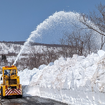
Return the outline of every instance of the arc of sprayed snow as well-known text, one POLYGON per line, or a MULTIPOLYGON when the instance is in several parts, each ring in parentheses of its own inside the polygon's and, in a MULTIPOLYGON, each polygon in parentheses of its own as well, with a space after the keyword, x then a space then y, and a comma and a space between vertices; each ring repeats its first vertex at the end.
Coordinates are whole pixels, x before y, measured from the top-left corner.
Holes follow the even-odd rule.
MULTIPOLYGON (((72 21, 79 20, 77 19, 81 18, 81 19, 81 21, 83 17, 80 17, 80 13, 79 15, 79 13, 69 12, 59 11, 61 12, 56 12, 52 15, 50 16, 37 26, 36 30, 32 31, 31 34, 27 40, 24 44, 17 57, 14 63, 12 64, 15 65, 16 63, 16 62, 19 58, 19 57, 23 51, 25 47, 25 46, 29 45, 29 42, 33 42, 37 37, 41 36, 42 33, 40 32, 44 29, 47 29, 47 26, 51 26, 50 27, 52 26, 52 22, 55 22, 56 24, 56 20, 57 20, 61 19, 62 21, 62 18, 71 18, 72 21), (66 17, 65 16, 66 14, 66 17)), ((76 21, 76 25, 78 22, 80 21, 76 21)), ((88 21, 88 23, 91 23, 91 21, 88 21)), ((91 25, 94 26, 94 24, 91 25)), ((70 22, 71 24, 71 21, 70 22)))
POLYGON ((31 34, 22 47, 18 55, 17 56, 16 60, 14 61, 13 65, 15 65, 21 54, 24 50, 25 46, 26 48, 28 44, 29 45, 30 42, 33 42, 36 38, 40 36, 41 35, 35 32, 37 31, 32 31, 31 34))
MULTIPOLYGON (((66 13, 63 11, 59 12, 54 13, 52 16, 50 16, 44 21, 37 26, 36 30, 32 31, 31 34, 27 40, 22 47, 14 63, 12 64, 15 65, 21 54, 26 46, 29 45, 29 42, 33 42, 34 40, 35 39, 40 36, 42 35, 38 34, 38 30, 41 29, 41 25, 43 28, 45 25, 49 25, 46 23, 50 23, 50 19, 53 20, 51 19, 58 17, 56 16, 66 13)), ((78 14, 79 13, 75 14, 72 12, 68 13, 67 11, 66 14, 70 14, 71 13, 73 15, 80 15, 78 14)))

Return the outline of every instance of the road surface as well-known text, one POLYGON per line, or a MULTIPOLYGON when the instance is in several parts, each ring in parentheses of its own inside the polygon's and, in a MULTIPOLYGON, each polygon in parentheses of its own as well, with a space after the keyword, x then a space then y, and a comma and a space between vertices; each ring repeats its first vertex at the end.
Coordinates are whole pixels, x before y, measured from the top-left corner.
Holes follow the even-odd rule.
POLYGON ((0 99, 0 105, 68 105, 60 102, 58 102, 50 99, 46 99, 38 97, 25 97, 21 98, 7 99, 1 99, 1 96, 0 99))

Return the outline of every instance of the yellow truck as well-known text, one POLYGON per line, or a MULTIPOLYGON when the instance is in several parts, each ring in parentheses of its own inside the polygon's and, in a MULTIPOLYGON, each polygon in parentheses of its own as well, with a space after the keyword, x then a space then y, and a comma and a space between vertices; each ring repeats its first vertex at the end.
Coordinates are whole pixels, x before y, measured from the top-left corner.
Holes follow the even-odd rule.
POLYGON ((13 65, 14 66, 8 66, 2 67, 2 73, 1 80, 3 80, 1 86, 0 84, 1 92, 1 98, 9 97, 13 96, 18 97, 22 97, 22 85, 20 84, 20 80, 18 75, 17 74, 17 67, 13 65))

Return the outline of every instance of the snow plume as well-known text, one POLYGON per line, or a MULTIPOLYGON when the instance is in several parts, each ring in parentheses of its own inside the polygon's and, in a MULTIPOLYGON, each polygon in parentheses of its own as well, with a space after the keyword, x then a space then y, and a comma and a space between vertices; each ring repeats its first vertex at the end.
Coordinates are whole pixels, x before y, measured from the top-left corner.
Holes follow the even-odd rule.
POLYGON ((24 50, 26 46, 27 47, 30 43, 31 42, 33 42, 36 38, 40 36, 37 32, 38 31, 32 31, 31 34, 27 40, 24 44, 24 47, 23 45, 15 61, 13 65, 15 65, 21 54, 24 50))
MULTIPOLYGON (((84 32, 89 32, 89 28, 88 30, 85 25, 82 24, 79 20, 79 19, 81 15, 79 13, 69 12, 59 11, 61 12, 56 12, 52 15, 50 16, 45 20, 37 26, 36 30, 32 31, 31 34, 27 40, 24 44, 24 46, 22 48, 15 61, 14 64, 15 66, 17 59, 18 61, 19 57, 23 51, 26 46, 29 45, 30 42, 34 42, 37 37, 42 36, 43 36, 43 40, 42 38, 43 43, 47 43, 49 40, 49 43, 55 42, 54 43, 57 41, 58 44, 58 40, 66 33, 70 33, 69 34, 73 32, 71 31, 74 31, 76 27, 84 29, 83 33, 84 32)), ((97 39, 97 35, 96 35, 94 41, 98 40, 97 39)), ((39 39, 39 41, 37 40, 39 43, 40 41, 39 39)), ((97 33, 93 33, 95 34, 97 33)), ((98 41, 99 43, 99 40, 98 41)))

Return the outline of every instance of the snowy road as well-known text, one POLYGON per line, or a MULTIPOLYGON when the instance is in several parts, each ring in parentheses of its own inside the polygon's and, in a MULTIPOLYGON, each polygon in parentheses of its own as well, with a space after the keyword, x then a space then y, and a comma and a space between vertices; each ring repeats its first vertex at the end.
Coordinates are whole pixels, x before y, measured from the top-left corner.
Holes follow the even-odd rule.
POLYGON ((11 99, 2 99, 2 101, 0 97, 0 105, 68 105, 63 103, 62 103, 48 99, 44 99, 39 97, 23 97, 25 98, 11 99))

